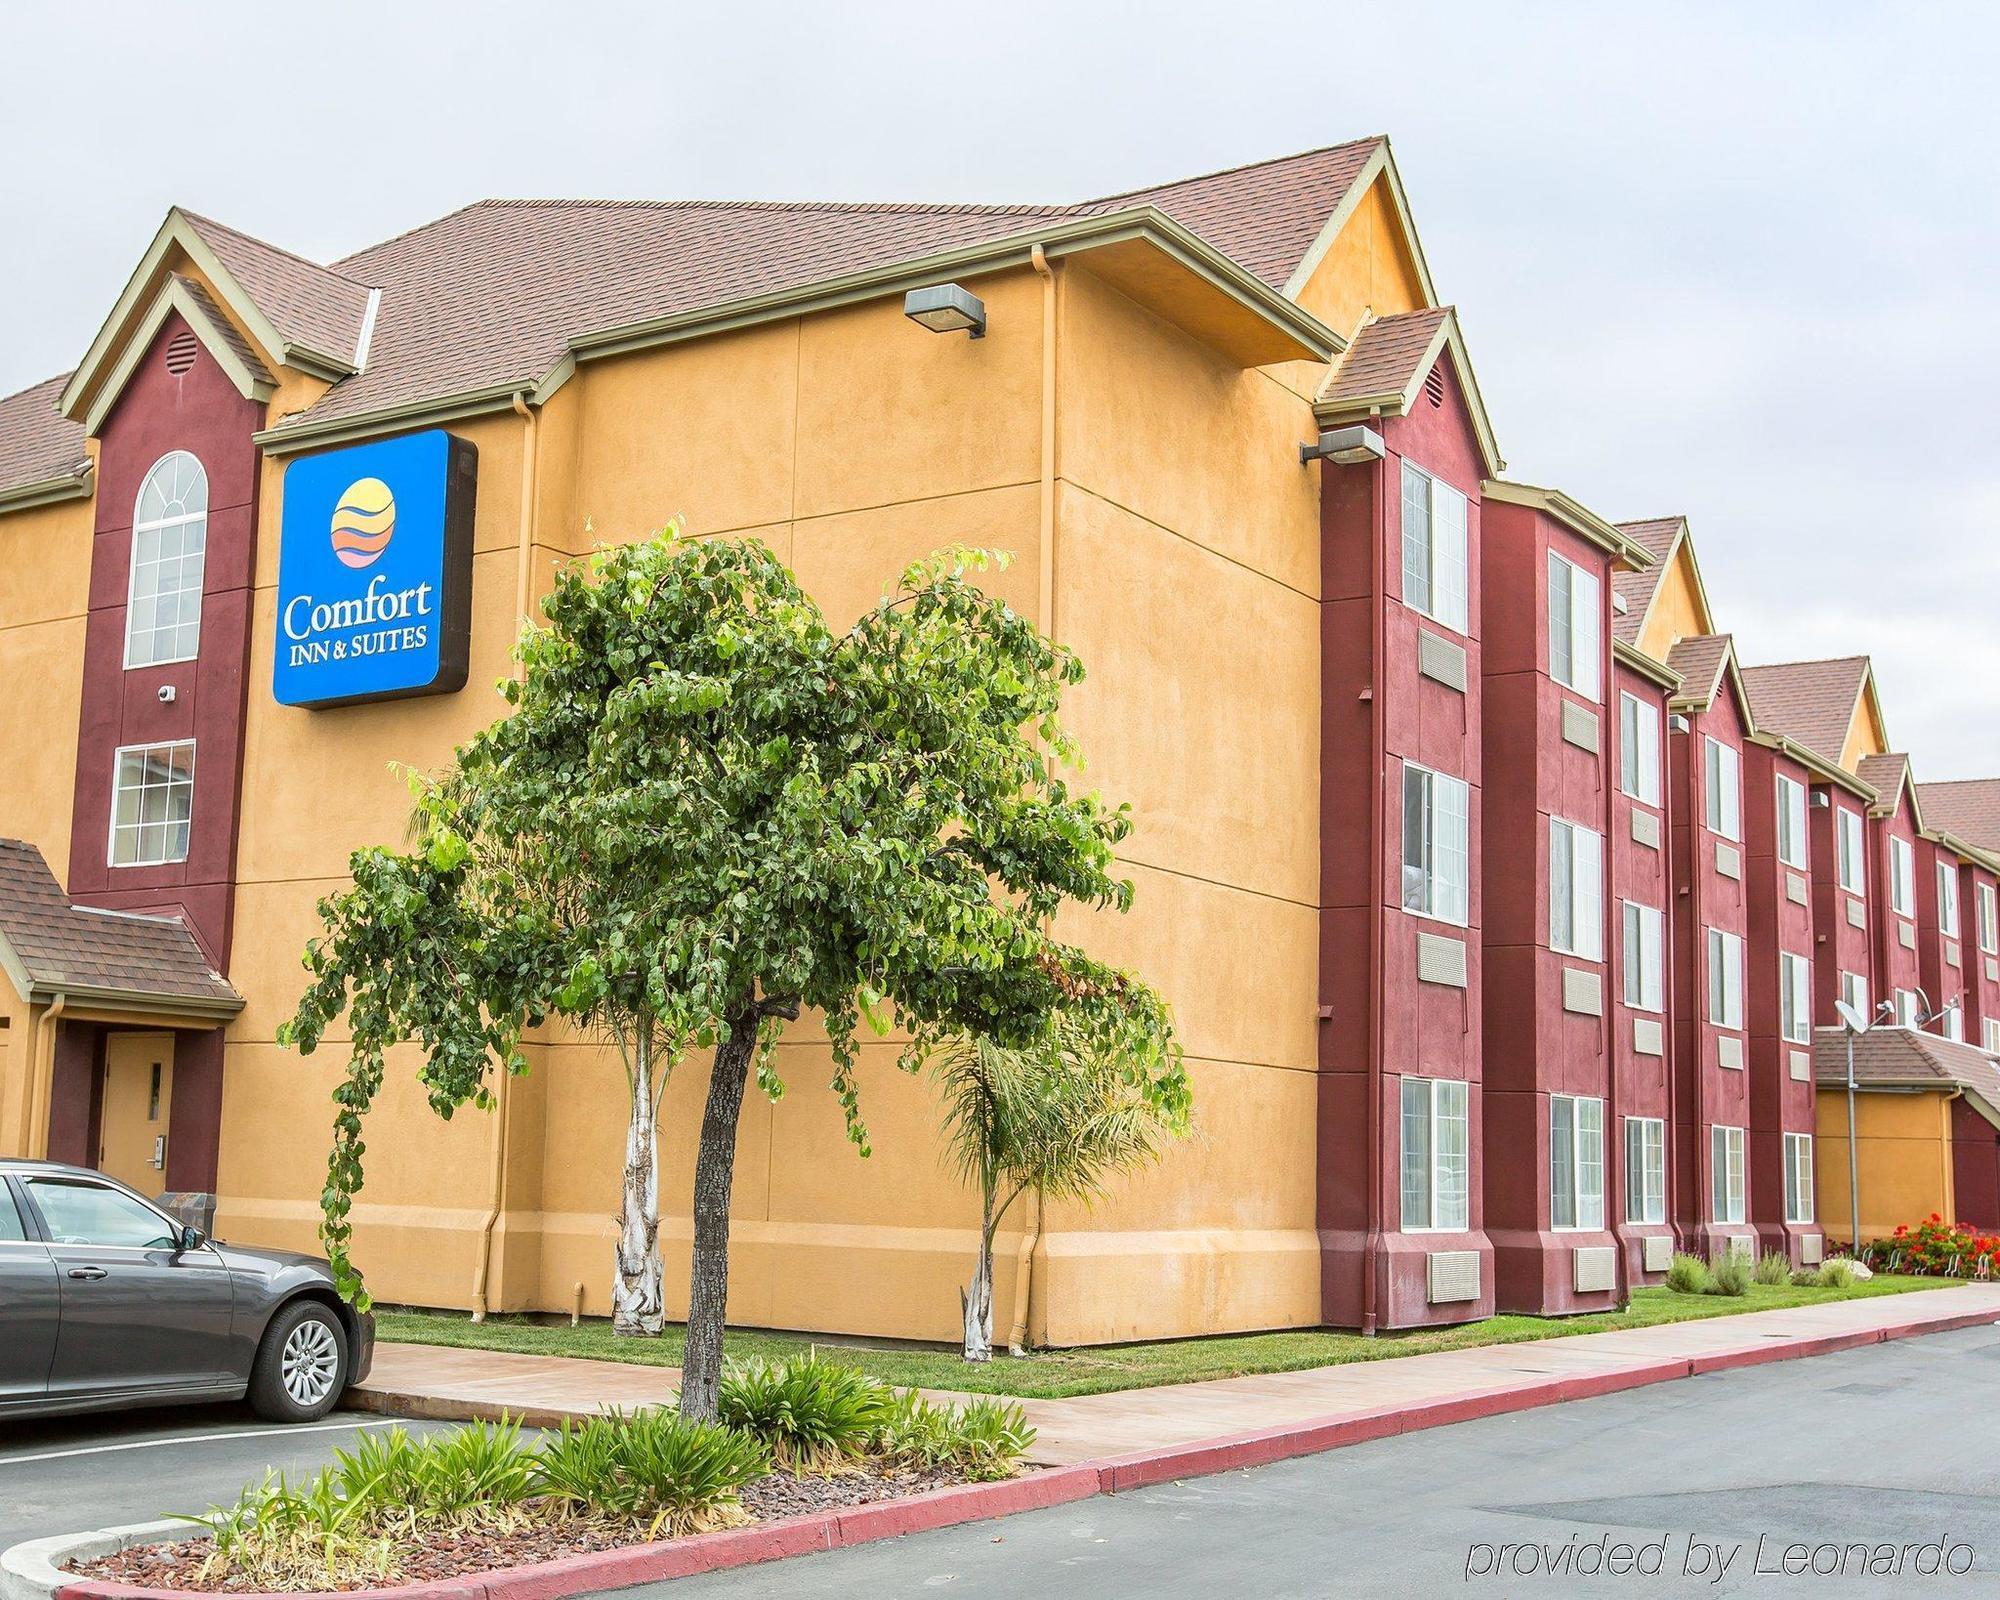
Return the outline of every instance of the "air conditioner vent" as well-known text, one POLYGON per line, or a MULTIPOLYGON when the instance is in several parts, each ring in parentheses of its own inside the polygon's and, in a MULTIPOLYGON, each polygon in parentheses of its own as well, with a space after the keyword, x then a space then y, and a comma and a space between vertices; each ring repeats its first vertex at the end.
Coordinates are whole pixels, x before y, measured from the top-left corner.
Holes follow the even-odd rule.
POLYGON ((165 367, 169 374, 176 377, 182 376, 192 369, 197 359, 198 342, 194 332, 183 330, 169 341, 165 354, 165 367))

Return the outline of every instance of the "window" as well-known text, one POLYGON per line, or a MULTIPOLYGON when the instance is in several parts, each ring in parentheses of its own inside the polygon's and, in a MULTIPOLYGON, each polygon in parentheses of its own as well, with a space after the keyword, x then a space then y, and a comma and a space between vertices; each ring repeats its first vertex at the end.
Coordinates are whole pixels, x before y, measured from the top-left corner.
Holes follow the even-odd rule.
POLYGON ((1600 1229, 1604 1226, 1602 1100, 1553 1094, 1550 1099, 1551 1135, 1551 1227, 1558 1229, 1600 1229))
POLYGON ((1743 1025, 1742 1014, 1743 941, 1739 936, 1712 928, 1708 930, 1708 965, 1709 1021, 1717 1027, 1739 1030, 1743 1025))
POLYGON ((1554 679, 1593 701, 1601 697, 1601 587, 1599 577, 1550 552, 1548 577, 1550 672, 1554 679))
POLYGON ((181 861, 187 858, 192 804, 195 745, 193 740, 160 745, 122 748, 115 753, 113 805, 108 859, 111 866, 153 865, 181 861))
POLYGON ((1401 1093, 1401 1149, 1402 1227, 1406 1230, 1463 1231, 1469 1224, 1467 1085, 1461 1081, 1403 1077, 1401 1093))
POLYGON ((198 649, 204 568, 208 487, 202 464, 182 450, 165 456, 149 470, 141 486, 134 511, 124 665, 129 668, 194 659, 198 649))
POLYGON ((1950 1005, 1943 1014, 1943 1035, 1955 1042, 1963 1042, 1964 1038, 1963 1007, 1962 1002, 1950 1005))
POLYGON ((9 1187, 4 1179, 0 1177, 0 1242, 24 1242, 27 1238, 25 1227, 9 1187))
POLYGON ((1908 840, 1892 836, 1890 840, 1890 886, 1892 911, 1906 917, 1914 915, 1914 883, 1913 848, 1908 840))
POLYGON ((1813 1139, 1809 1134, 1787 1133, 1784 1137, 1785 1218, 1788 1223, 1802 1224, 1814 1222, 1813 1139))
POLYGON ((1657 1013, 1663 1009, 1663 914, 1660 910, 1627 901, 1623 903, 1623 984, 1625 1005, 1635 1009, 1657 1013))
POLYGON ((1627 1222, 1659 1224, 1665 1222, 1664 1177, 1664 1120, 1659 1118, 1629 1117, 1625 1119, 1625 1214, 1627 1222))
POLYGON ((1849 972, 1840 972, 1839 977, 1840 998, 1866 1023, 1871 1020, 1869 1010, 1868 982, 1865 975, 1849 972))
POLYGON ((1467 549, 1467 497, 1405 460, 1402 469, 1402 535, 1403 597, 1404 603, 1460 633, 1467 631, 1468 610, 1467 549))
POLYGON ((1982 1020, 1982 1046, 1988 1053, 2000 1053, 2000 1019, 1989 1018, 1982 1020))
POLYGON ((1977 900, 1978 942, 1981 950, 1988 953, 2000 953, 2000 893, 1993 884, 1981 883, 1978 887, 1977 900))
POLYGON ((88 1181, 30 1176, 23 1180, 54 1242, 140 1249, 174 1249, 178 1242, 178 1231, 149 1206, 122 1191, 88 1181))
POLYGON ((1625 795, 1649 805, 1657 806, 1660 802, 1660 713, 1656 706, 1628 693, 1621 694, 1620 786, 1625 795))
POLYGON ((1788 1042, 1808 1045, 1811 1041, 1810 966, 1807 959, 1784 951, 1780 954, 1781 1000, 1781 1036, 1788 1042))
POLYGON ((1712 738, 1705 739, 1705 774, 1706 796, 1705 820, 1709 829, 1732 841, 1741 839, 1740 753, 1712 738))
POLYGON ((1745 1220, 1744 1197, 1744 1129, 1714 1124, 1711 1128, 1711 1221, 1718 1223, 1741 1223, 1745 1220))
POLYGON ((1938 917, 1940 930, 1945 937, 1956 939, 1959 934, 1958 893, 1958 876, 1955 863, 1941 859, 1937 865, 1938 895, 1938 917))
POLYGON ((1913 991, 1899 989, 1894 992, 1893 998, 1895 1022, 1897 1026, 1908 1028, 1918 1027, 1917 997, 1913 991))
POLYGON ((1843 808, 1837 811, 1838 836, 1837 861, 1840 888, 1857 895, 1864 895, 1863 840, 1862 818, 1859 813, 1843 808))
POLYGON ((1469 859, 1468 854, 1469 789, 1463 781, 1405 762, 1403 792, 1403 905, 1406 910, 1462 925, 1468 920, 1469 859))
POLYGON ((1559 819, 1550 818, 1550 944, 1557 951, 1594 960, 1602 958, 1602 836, 1594 831, 1559 819))
POLYGON ((1777 809, 1777 855, 1783 864, 1802 869, 1807 866, 1806 792, 1805 785, 1780 774, 1776 779, 1777 809))

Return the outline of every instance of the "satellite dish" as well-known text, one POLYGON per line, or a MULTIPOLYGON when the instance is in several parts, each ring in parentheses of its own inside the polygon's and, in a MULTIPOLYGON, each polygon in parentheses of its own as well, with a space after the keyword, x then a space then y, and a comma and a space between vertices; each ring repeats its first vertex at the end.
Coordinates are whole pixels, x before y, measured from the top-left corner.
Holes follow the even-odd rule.
POLYGON ((1865 1033, 1869 1028, 1868 1021, 1856 1007, 1844 1000, 1836 1000, 1835 1008, 1842 1024, 1849 1032, 1856 1034, 1865 1033))

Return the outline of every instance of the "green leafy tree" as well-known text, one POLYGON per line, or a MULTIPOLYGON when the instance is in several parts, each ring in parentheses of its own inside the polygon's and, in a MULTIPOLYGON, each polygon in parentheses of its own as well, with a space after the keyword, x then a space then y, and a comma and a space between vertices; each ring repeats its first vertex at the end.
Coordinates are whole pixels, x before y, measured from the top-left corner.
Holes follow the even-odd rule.
POLYGON ((1178 1063, 1162 1074, 1134 1070, 1126 1059, 1100 1050, 1060 1020, 1025 1047, 1009 1047, 981 1035, 951 1038, 930 1060, 930 1073, 942 1103, 950 1155, 962 1177, 981 1195, 981 1223, 973 1276, 961 1293, 964 1359, 988 1361, 992 1354, 993 1240, 1013 1202, 1028 1193, 1091 1204, 1103 1196, 1109 1176, 1153 1161, 1167 1140, 1187 1133, 1188 1089, 1178 1063))
POLYGON ((523 633, 520 678, 504 687, 512 713, 468 741, 446 772, 417 784, 412 847, 357 852, 350 889, 321 903, 325 933, 307 948, 310 983, 285 1036, 309 1053, 344 1011, 352 1044, 338 1104, 321 1234, 349 1292, 362 1293, 347 1258, 352 1200, 362 1181, 362 1119, 382 1083, 388 1049, 415 1040, 433 1109, 490 1104, 495 1073, 527 1071, 520 1039, 551 1016, 611 1033, 631 1071, 632 1134, 618 1256, 620 1284, 636 1283, 628 1324, 657 1325, 656 1212, 633 1211, 635 1165, 651 1191, 651 1117, 665 1073, 691 1049, 713 1049, 694 1178, 694 1237, 681 1409, 702 1419, 715 1414, 727 1289, 729 1206, 740 1108, 750 1074, 775 1098, 774 1044, 806 1006, 822 1012, 849 1137, 867 1153, 855 1076, 857 1028, 898 1022, 909 1033, 901 1064, 914 1071, 946 1033, 971 1030, 1024 1047, 1061 1012, 1084 1039, 1184 1098, 1171 1022, 1153 990, 1051 935, 1051 919, 1064 903, 1126 910, 1132 887, 1112 874, 1129 812, 1072 790, 1060 774, 1076 755, 1056 716, 1062 691, 1083 675, 1078 660, 970 580, 992 558, 958 550, 910 567, 894 591, 845 630, 836 630, 771 551, 753 540, 683 541, 672 530, 565 567, 542 605, 548 626, 523 633))

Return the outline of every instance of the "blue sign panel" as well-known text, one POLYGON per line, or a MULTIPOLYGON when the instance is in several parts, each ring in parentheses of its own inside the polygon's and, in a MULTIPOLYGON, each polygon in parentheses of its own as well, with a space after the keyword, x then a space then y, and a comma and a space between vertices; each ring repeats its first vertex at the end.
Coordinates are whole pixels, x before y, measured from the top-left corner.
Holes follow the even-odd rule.
POLYGON ((321 706, 454 691, 465 683, 469 652, 470 592, 476 449, 466 440, 435 430, 295 459, 285 470, 274 662, 274 695, 282 705, 321 706))

